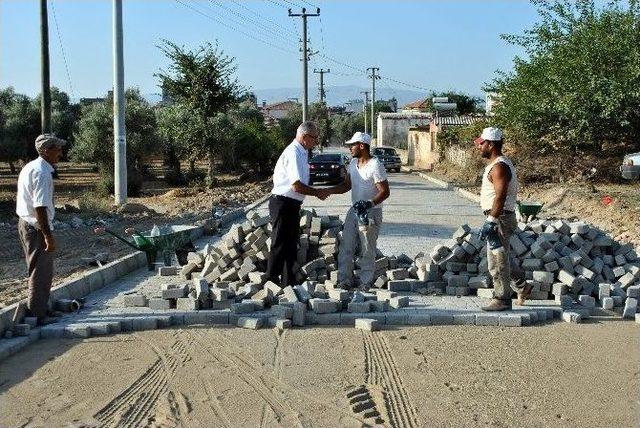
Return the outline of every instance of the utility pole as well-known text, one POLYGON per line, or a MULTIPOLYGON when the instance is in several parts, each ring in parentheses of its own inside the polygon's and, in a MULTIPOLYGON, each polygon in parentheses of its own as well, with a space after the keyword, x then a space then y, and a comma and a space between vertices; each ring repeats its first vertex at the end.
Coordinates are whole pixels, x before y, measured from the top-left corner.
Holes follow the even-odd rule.
POLYGON ((50 83, 49 50, 48 23, 47 0, 40 0, 41 48, 41 133, 51 133, 51 106, 50 83))
POLYGON ((368 134, 367 121, 367 113, 366 108, 368 104, 369 100, 368 95, 369 95, 369 91, 362 91, 361 94, 364 94, 365 98, 363 105, 364 126, 364 132, 368 134))
POLYGON ((330 73, 330 69, 325 70, 321 68, 319 71, 314 68, 313 72, 317 74, 320 74, 320 100, 323 104, 325 102, 326 94, 324 88, 324 84, 323 77, 325 73, 330 73))
POLYGON ((114 82, 113 87, 114 117, 113 121, 114 137, 114 187, 115 205, 121 205, 127 202, 127 171, 126 148, 125 109, 124 84, 123 43, 122 0, 113 0, 113 64, 114 82))
POLYGON ((303 101, 302 106, 303 122, 307 120, 308 98, 308 56, 309 52, 307 46, 307 17, 315 17, 320 15, 320 9, 316 7, 316 13, 307 13, 306 8, 302 8, 301 13, 293 14, 289 8, 288 13, 289 17, 301 17, 303 24, 302 50, 303 72, 303 101))
POLYGON ((381 77, 375 73, 379 71, 379 67, 370 67, 366 69, 372 73, 368 77, 372 79, 372 87, 371 110, 371 137, 375 139, 375 81, 381 77))

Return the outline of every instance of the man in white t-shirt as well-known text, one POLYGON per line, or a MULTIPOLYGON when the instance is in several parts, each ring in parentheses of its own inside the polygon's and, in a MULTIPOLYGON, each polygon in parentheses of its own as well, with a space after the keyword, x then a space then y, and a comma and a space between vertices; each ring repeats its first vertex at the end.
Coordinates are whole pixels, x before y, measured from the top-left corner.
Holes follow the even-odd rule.
POLYGON ((378 158, 371 156, 370 149, 371 138, 367 133, 356 132, 350 140, 344 143, 350 148, 352 158, 344 182, 339 185, 326 189, 332 194, 341 194, 351 190, 353 206, 348 211, 345 220, 338 258, 338 282, 340 287, 348 289, 355 287, 353 275, 354 260, 357 249, 360 257, 360 273, 359 278, 360 288, 367 289, 371 286, 374 280, 376 248, 377 240, 382 221, 382 202, 388 198, 390 194, 389 186, 384 165, 378 158))

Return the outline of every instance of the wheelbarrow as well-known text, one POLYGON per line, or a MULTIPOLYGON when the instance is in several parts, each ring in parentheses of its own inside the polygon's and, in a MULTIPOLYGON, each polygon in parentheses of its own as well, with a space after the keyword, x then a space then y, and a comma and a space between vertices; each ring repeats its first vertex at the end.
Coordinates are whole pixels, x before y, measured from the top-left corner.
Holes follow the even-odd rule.
POLYGON ((148 268, 152 272, 155 268, 155 264, 158 253, 162 253, 164 265, 170 266, 173 253, 175 253, 179 260, 186 257, 186 252, 195 249, 191 241, 191 232, 198 227, 196 226, 176 225, 178 226, 167 226, 160 228, 160 234, 153 236, 149 233, 143 234, 132 228, 126 228, 124 232, 132 236, 133 241, 129 240, 110 229, 106 228, 95 228, 96 233, 104 232, 108 233, 129 246, 137 250, 145 252, 148 268))
POLYGON ((537 214, 540 212, 543 207, 544 203, 534 202, 529 202, 517 201, 517 205, 518 211, 524 223, 526 223, 536 218, 537 214))

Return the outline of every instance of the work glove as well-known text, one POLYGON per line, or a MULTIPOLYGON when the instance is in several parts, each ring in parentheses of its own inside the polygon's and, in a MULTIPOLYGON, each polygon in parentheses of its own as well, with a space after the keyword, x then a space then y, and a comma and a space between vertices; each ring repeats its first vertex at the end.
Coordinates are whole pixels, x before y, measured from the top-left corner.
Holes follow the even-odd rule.
POLYGON ((486 239, 488 243, 489 249, 496 250, 502 247, 502 243, 499 236, 498 229, 498 225, 496 219, 490 216, 487 219, 481 229, 480 234, 480 239, 486 239))
POLYGON ((369 223, 368 213, 369 209, 373 207, 373 202, 369 200, 361 200, 354 203, 353 207, 355 211, 358 218, 360 224, 368 227, 369 223))

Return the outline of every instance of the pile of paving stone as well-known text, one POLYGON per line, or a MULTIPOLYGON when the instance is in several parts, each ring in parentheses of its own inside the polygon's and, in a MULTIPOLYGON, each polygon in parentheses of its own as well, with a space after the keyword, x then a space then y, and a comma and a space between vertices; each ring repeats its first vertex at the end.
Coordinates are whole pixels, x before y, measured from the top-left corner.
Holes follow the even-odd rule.
MULTIPOLYGON (((640 258, 632 245, 618 243, 599 229, 583 222, 570 222, 563 220, 535 220, 527 224, 519 223, 518 228, 510 240, 511 249, 516 261, 525 272, 527 282, 533 286, 532 298, 544 300, 552 298, 563 308, 572 308, 577 303, 584 307, 595 308, 598 304, 605 309, 621 308, 623 317, 632 319, 637 311, 640 292, 640 258)), ((491 280, 488 270, 487 249, 478 232, 473 230, 467 225, 463 225, 454 234, 449 244, 436 246, 431 253, 428 262, 422 261, 419 265, 418 277, 433 281, 449 295, 463 295, 476 294, 482 297, 492 298, 491 280)))
MULTIPOLYGON (((337 260, 343 224, 337 216, 318 216, 314 210, 301 210, 300 234, 296 267, 296 285, 283 288, 267 279, 265 272, 271 241, 270 218, 251 211, 244 223, 235 225, 216 245, 207 245, 202 251, 189 253, 187 265, 160 267, 158 275, 178 277, 178 281, 169 278, 157 295, 150 297, 140 294, 124 295, 125 306, 147 306, 155 310, 174 309, 188 311, 207 309, 227 309, 240 316, 238 326, 258 328, 265 322, 282 327, 304 324, 306 311, 321 314, 348 312, 356 314, 391 311, 409 305, 409 297, 398 293, 415 292, 422 294, 473 295, 490 298, 493 290, 488 269, 486 244, 475 230, 466 225, 461 226, 446 245, 437 245, 429 255, 420 253, 413 259, 403 254, 388 257, 378 251, 375 267, 375 282, 370 290, 349 290, 339 287, 337 273, 337 260), (266 317, 248 316, 258 312, 266 317)), ((621 308, 624 317, 634 318, 640 291, 640 259, 633 247, 616 242, 600 230, 583 222, 551 221, 536 220, 526 224, 521 223, 511 239, 512 252, 526 274, 526 280, 533 286, 532 299, 548 300, 552 297, 565 309, 577 307, 592 310, 598 304, 606 309, 621 308)), ((353 285, 358 286, 359 269, 356 259, 353 285)))
MULTIPOLYGON (((248 314, 269 309, 269 322, 284 327, 293 325, 304 325, 305 314, 308 309, 318 315, 346 311, 354 313, 384 312, 409 305, 409 297, 399 295, 394 291, 410 291, 427 287, 426 282, 417 280, 418 270, 413 260, 404 254, 397 257, 386 257, 379 252, 376 262, 376 291, 356 291, 339 288, 337 274, 337 257, 343 225, 338 216, 318 216, 314 210, 302 210, 300 224, 301 232, 295 269, 297 285, 283 288, 267 279, 265 274, 267 259, 271 246, 269 216, 261 216, 256 212, 249 213, 244 223, 235 225, 216 245, 207 245, 202 251, 189 253, 186 264, 181 267, 171 266, 159 268, 159 276, 180 276, 179 282, 169 278, 156 297, 151 297, 141 294, 124 295, 124 305, 136 307, 147 306, 155 310, 173 309, 191 311, 206 309, 229 309, 236 314, 248 314)), ((257 329, 263 321, 258 318, 247 317, 239 320, 238 325, 257 329)), ((357 286, 359 274, 357 259, 354 274, 357 286)))

